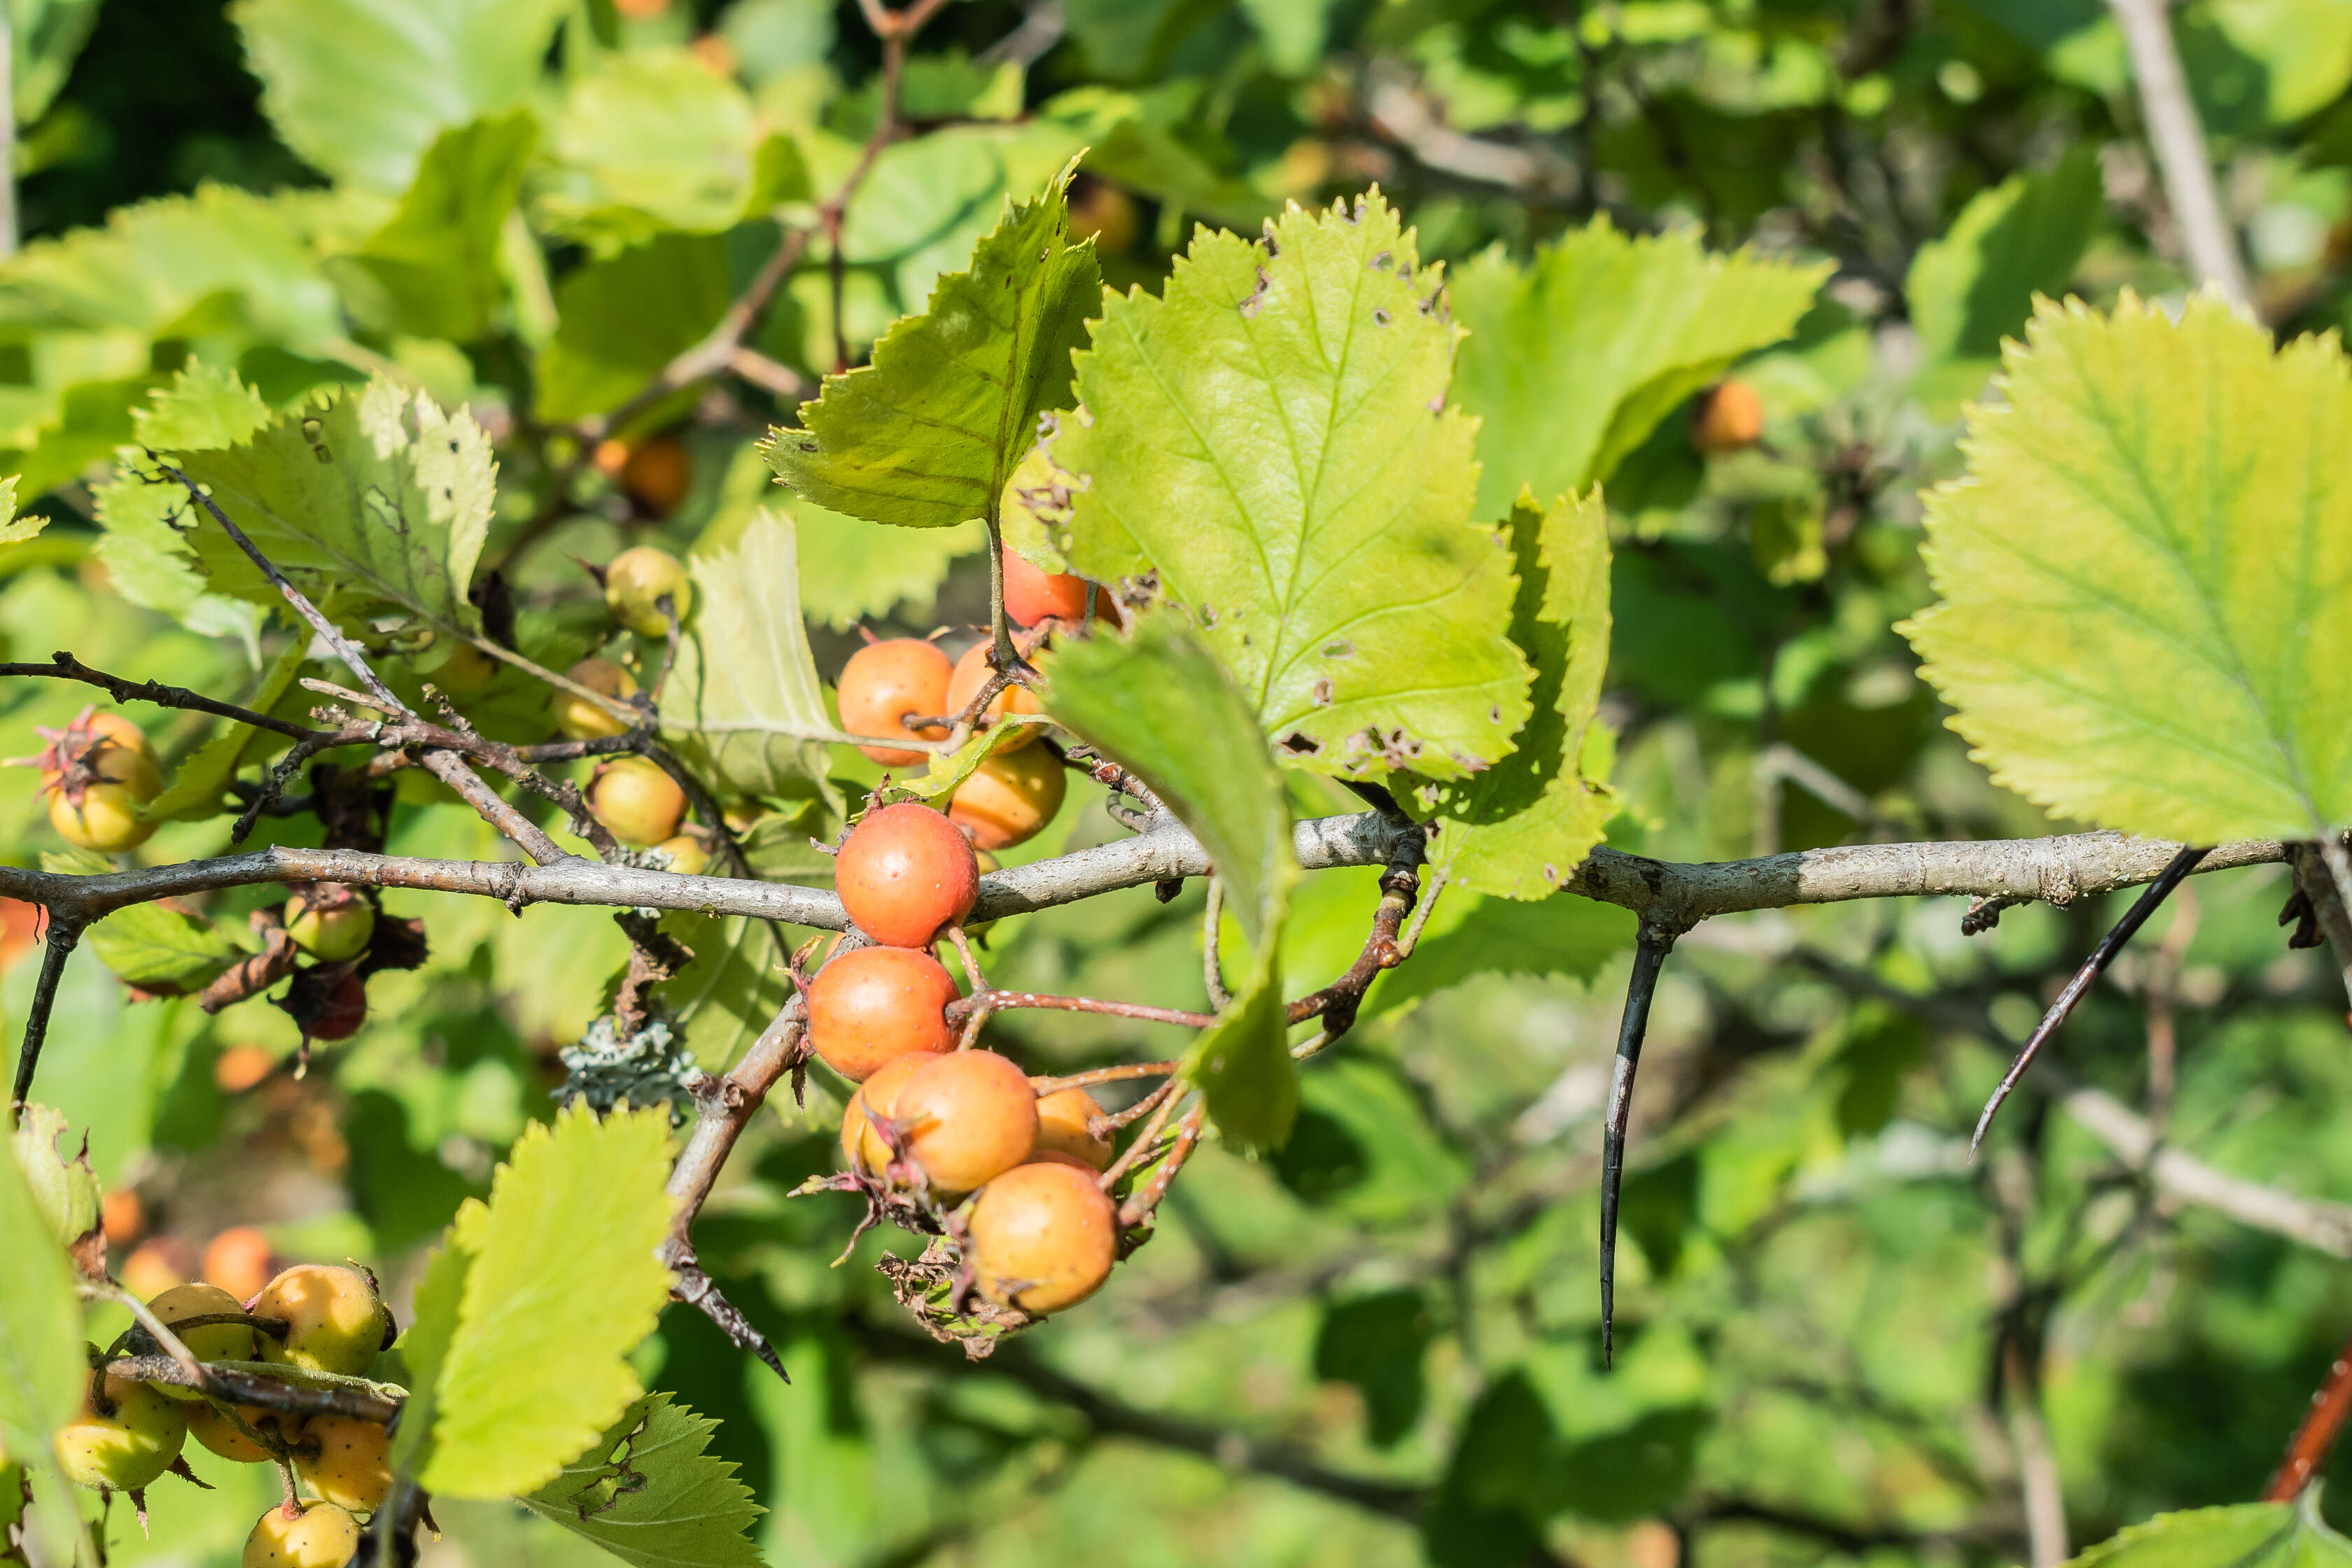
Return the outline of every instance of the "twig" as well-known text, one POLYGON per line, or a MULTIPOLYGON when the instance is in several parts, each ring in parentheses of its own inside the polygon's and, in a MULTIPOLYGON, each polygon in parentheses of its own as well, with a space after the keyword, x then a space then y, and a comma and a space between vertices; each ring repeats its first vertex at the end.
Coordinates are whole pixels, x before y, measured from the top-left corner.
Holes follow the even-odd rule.
MULTIPOLYGON (((1196 1103, 1180 1122, 1174 1144, 1145 1186, 1129 1198, 1119 1210, 1118 1220, 1121 1229, 1132 1227, 1152 1214, 1196 1146, 1206 1121, 1205 1103, 1196 1103)), ((1148 1142, 1147 1138, 1138 1140, 1139 1146, 1148 1142)))
POLYGON ((949 1005, 946 1016, 953 1022, 983 1006, 991 1012, 1027 1008, 1086 1013, 1199 1028, 1208 1028, 1217 1021, 1213 1015, 1114 1000, 1022 992, 990 990, 976 993, 949 1005))
POLYGON ((254 1363, 205 1362, 193 1373, 170 1354, 123 1358, 111 1364, 116 1374, 133 1380, 200 1389, 234 1403, 299 1414, 340 1415, 383 1424, 390 1423, 402 1409, 402 1403, 375 1391, 386 1386, 355 1379, 334 1383, 294 1381, 289 1369, 254 1363))
POLYGON ((1170 1118, 1182 1095, 1178 1087, 1182 1085, 1183 1079, 1173 1079, 1148 1100, 1157 1101, 1150 1116, 1130 1144, 1099 1176, 1098 1184, 1106 1193, 1140 1162, 1170 1118))
POLYGON ((9 1106, 8 1124, 12 1131, 16 1126, 20 1109, 27 1103, 65 963, 78 942, 82 928, 81 923, 61 916, 52 908, 41 966, 30 1003, 9 1106))
POLYGON ((104 689, 119 702, 144 701, 169 708, 205 712, 299 740, 314 732, 302 725, 213 699, 188 689, 154 681, 136 682, 85 666, 68 651, 55 652, 51 663, 0 663, 0 677, 42 677, 75 680, 104 689))
POLYGON ((2352 1415, 2352 1342, 2348 1342, 2333 1363, 2290 1441, 2280 1464, 2263 1490, 2263 1501, 2291 1502, 2305 1489, 2332 1448, 2347 1415, 2352 1415))
POLYGON ((2233 306, 2251 308, 2252 293, 2232 226, 2223 210, 2198 111, 2188 89, 2172 33, 2167 0, 2107 0, 2125 37, 2147 133, 2161 170, 2168 197, 2191 270, 2201 283, 2217 289, 2233 306))
POLYGON ((2048 1010, 2011 1064, 1980 1114, 1970 1140, 1971 1157, 1979 1149, 1992 1119, 2040 1051, 2119 952, 2166 899, 2210 851, 2183 847, 2126 914, 2099 942, 2048 1010))
POLYGON ((2023 1351, 2012 1334, 2002 1350, 2003 1382, 2007 1384, 2006 1412, 2027 1527, 2029 1561, 2032 1568, 2057 1568, 2070 1556, 2063 1494, 2048 1429, 2040 1409, 2039 1379, 2028 1376, 2023 1351))
POLYGON ((1180 1061, 1169 1060, 1109 1066, 1058 1077, 1032 1077, 1032 1088, 1039 1098, 1076 1089, 1090 1089, 1106 1083, 1146 1077, 1168 1077, 1180 1071, 1183 1064, 1180 1061))
POLYGON ((1638 927, 1634 962, 1624 1004, 1604 1124, 1601 1182, 1600 1279, 1603 1364, 1613 1363, 1614 1264, 1621 1191, 1633 1086, 1658 978, 1677 933, 1645 921, 1638 927))
POLYGON ((1223 893, 1222 878, 1213 874, 1208 879, 1203 920, 1203 977, 1204 988, 1213 1010, 1221 1013, 1231 1005, 1232 998, 1224 984, 1221 965, 1221 938, 1223 893))

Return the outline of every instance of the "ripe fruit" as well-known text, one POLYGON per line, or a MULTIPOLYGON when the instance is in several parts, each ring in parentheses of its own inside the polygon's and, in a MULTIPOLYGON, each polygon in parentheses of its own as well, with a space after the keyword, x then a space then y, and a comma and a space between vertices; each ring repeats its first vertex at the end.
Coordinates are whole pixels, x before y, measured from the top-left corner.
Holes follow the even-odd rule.
POLYGON ((971 1192, 1030 1158, 1039 1132, 1036 1100, 1024 1071, 1007 1058, 986 1050, 966 1050, 938 1057, 921 1065, 905 1082, 887 1110, 903 1133, 908 1157, 924 1173, 936 1195, 950 1196, 971 1192))
MULTIPOLYGON (((585 699, 557 689, 551 697, 551 713, 561 732, 574 740, 603 738, 625 733, 633 727, 630 721, 585 699)), ((603 694, 622 699, 633 698, 640 689, 629 671, 611 660, 593 657, 576 662, 566 673, 572 681, 603 694)))
MULTIPOLYGON (((976 698, 994 672, 988 660, 990 643, 975 644, 954 663, 942 712, 959 715, 976 698)), ((1043 710, 1034 692, 1017 684, 1009 686, 990 700, 982 715, 990 723, 1002 720, 1006 713, 1037 713, 1043 710)), ((1015 726, 1011 739, 1004 742, 998 754, 1027 746, 1036 739, 1034 727, 1015 726)))
POLYGON ((710 858, 709 852, 700 840, 688 834, 680 834, 664 840, 655 847, 670 858, 669 870, 678 874, 698 876, 708 869, 710 858))
POLYGON ((1049 617, 1073 622, 1083 621, 1087 608, 1088 581, 1074 574, 1046 574, 1009 548, 1003 552, 1004 608, 1008 618, 1025 628, 1049 617))
POLYGON ((1703 395, 1693 414, 1692 444, 1704 454, 1720 454, 1737 451, 1755 444, 1762 433, 1765 413, 1761 398, 1750 384, 1736 379, 1726 379, 1703 395))
POLYGON ((956 985, 945 968, 928 952, 897 947, 863 947, 838 954, 819 970, 811 987, 808 1003, 809 1032, 815 1051, 831 1068, 852 1081, 863 1082, 888 1061, 911 1053, 941 1053, 953 1047, 956 1034, 943 1016, 943 1009, 959 997, 956 985))
POLYGON ((992 753, 953 792, 948 816, 982 850, 1013 847, 1034 837, 1058 814, 1066 795, 1066 779, 1061 761, 1047 748, 1031 747, 992 753))
POLYGON ((118 1188, 106 1193, 101 1201, 101 1226, 110 1246, 127 1246, 144 1234, 146 1218, 143 1204, 135 1191, 128 1188, 118 1188))
POLYGON ((1108 1136, 1097 1136, 1088 1130, 1090 1119, 1103 1116, 1103 1108, 1084 1089, 1072 1088, 1037 1099, 1039 1130, 1036 1143, 1040 1157, 1049 1152, 1068 1155, 1098 1173, 1108 1166, 1114 1152, 1108 1136))
POLYGON ((393 1479, 389 1465, 390 1440, 385 1428, 376 1423, 322 1414, 308 1419, 297 1442, 294 1464, 298 1475, 321 1500, 354 1513, 372 1513, 389 1493, 393 1479))
MULTIPOLYGON (((256 1360, 256 1333, 251 1328, 240 1323, 209 1324, 181 1331, 177 1325, 194 1317, 241 1313, 242 1306, 238 1300, 216 1285, 189 1284, 164 1290, 147 1304, 160 1321, 178 1333, 189 1351, 202 1362, 256 1360)), ((182 1402, 200 1402, 204 1396, 196 1390, 171 1384, 156 1384, 157 1393, 182 1402)))
POLYGON ((366 1020, 367 1005, 363 983, 358 974, 353 973, 343 976, 330 997, 325 1012, 310 1023, 307 1033, 314 1040, 331 1042, 342 1040, 354 1035, 366 1020))
POLYGON ((692 456, 681 441, 665 435, 632 444, 609 439, 600 443, 593 455, 594 465, 633 499, 643 511, 666 517, 686 500, 692 484, 692 456))
POLYGON ((604 601, 614 619, 627 628, 649 638, 666 638, 669 626, 657 602, 667 595, 681 625, 688 618, 693 604, 693 584, 683 563, 667 552, 652 546, 636 546, 618 553, 605 567, 604 601))
POLYGON ((272 1506, 258 1520, 243 1548, 240 1568, 342 1568, 356 1556, 361 1539, 359 1525, 351 1513, 329 1501, 307 1501, 272 1506))
POLYGON ((90 1394, 95 1373, 85 1371, 85 1398, 80 1411, 55 1432, 55 1451, 68 1476, 75 1484, 87 1488, 131 1490, 144 1488, 163 1473, 178 1455, 188 1428, 183 1406, 147 1385, 109 1374, 102 1394, 110 1407, 102 1413, 90 1394))
POLYGON ((992 1302, 1042 1315, 1071 1306, 1091 1295, 1106 1280, 1116 1258, 1116 1215, 1110 1200, 1086 1169, 1055 1161, 1023 1164, 989 1183, 973 1204, 969 1218, 970 1259, 981 1291, 992 1302))
POLYGON ((328 963, 340 963, 357 957, 367 946, 375 927, 376 910, 366 900, 331 884, 296 892, 287 900, 282 916, 288 934, 298 947, 328 963))
MULTIPOLYGON (((902 721, 909 715, 936 715, 946 712, 952 668, 946 655, 930 643, 910 637, 876 642, 857 650, 844 667, 837 688, 840 720, 845 730, 855 734, 887 737, 908 732, 902 721)), ((887 766, 911 766, 929 762, 930 752, 869 744, 859 748, 868 759, 887 766)), ((918 731, 925 739, 939 740, 948 732, 943 728, 929 725, 918 731)))
MULTIPOLYGON (((187 1430, 206 1450, 238 1463, 262 1463, 273 1458, 268 1450, 246 1435, 235 1423, 207 1402, 188 1406, 187 1430)), ((236 1405, 236 1413, 247 1425, 274 1436, 279 1432, 279 1415, 258 1405, 236 1405)))
POLYGON ((868 1175, 879 1176, 892 1157, 888 1145, 870 1125, 870 1113, 877 1112, 887 1118, 894 1115, 897 1096, 913 1073, 932 1059, 927 1053, 898 1057, 875 1071, 851 1099, 845 1111, 840 1141, 847 1165, 868 1175))
POLYGON ((261 1292, 275 1274, 273 1249, 267 1237, 256 1227, 242 1226, 223 1229, 206 1245, 200 1267, 201 1279, 242 1302, 261 1292))
POLYGON ((152 834, 156 824, 141 820, 138 808, 162 793, 161 775, 143 739, 136 749, 100 734, 52 772, 43 765, 51 793, 48 812, 52 827, 69 843, 83 848, 112 853, 134 847, 152 834))
POLYGON ((682 788, 655 763, 641 757, 626 757, 599 766, 587 795, 592 811, 621 841, 637 847, 649 847, 676 837, 687 800, 682 788))
POLYGON ((962 918, 976 896, 978 873, 972 846, 948 817, 919 803, 908 802, 870 812, 848 837, 835 860, 835 888, 851 920, 872 940, 890 947, 927 948, 943 927, 962 918))
POLYGON ((259 1336, 263 1360, 354 1376, 365 1373, 384 1343, 391 1319, 371 1279, 356 1268, 322 1265, 296 1265, 281 1271, 254 1300, 250 1310, 257 1316, 285 1320, 289 1331, 284 1341, 266 1331, 259 1336))

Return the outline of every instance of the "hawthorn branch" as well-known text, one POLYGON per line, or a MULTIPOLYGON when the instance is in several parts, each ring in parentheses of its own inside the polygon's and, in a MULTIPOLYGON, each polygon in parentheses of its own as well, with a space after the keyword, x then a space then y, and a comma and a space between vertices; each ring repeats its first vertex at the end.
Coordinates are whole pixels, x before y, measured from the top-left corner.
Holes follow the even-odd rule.
POLYGON ((2263 1493, 2263 1501, 2286 1502, 2294 1500, 2306 1487, 2332 1448, 2347 1415, 2352 1415, 2352 1342, 2347 1342, 2331 1365, 2263 1493))
POLYGON ((332 1415, 388 1425, 403 1408, 402 1403, 373 1390, 385 1386, 352 1380, 348 1385, 294 1382, 277 1375, 278 1367, 265 1372, 249 1370, 241 1363, 204 1363, 194 1372, 169 1354, 119 1358, 109 1370, 127 1379, 198 1389, 235 1403, 301 1415, 332 1415))
POLYGON ((2251 289, 2231 225, 2222 207, 2200 119, 2187 85, 2172 33, 2168 0, 2108 0, 2108 5, 2126 38, 2147 136, 2156 154, 2169 203, 2190 268, 2201 283, 2215 288, 2233 305, 2246 310, 2251 304, 2251 289))
POLYGON ((204 712, 300 740, 311 736, 315 731, 299 724, 216 700, 194 691, 152 680, 140 682, 89 668, 66 650, 54 653, 50 663, 21 662, 0 663, 0 677, 51 678, 78 681, 107 690, 116 702, 143 701, 173 709, 204 712))
POLYGON ((1645 919, 1638 928, 1634 963, 1624 1003, 1603 1131, 1599 1275, 1604 1365, 1613 1363, 1614 1262, 1624 1156, 1631 1110, 1631 1095, 1658 977, 1676 936, 1673 931, 1645 919))
POLYGON ((83 928, 82 922, 64 917, 52 909, 42 963, 28 1012, 8 1110, 8 1128, 15 1130, 20 1110, 28 1100, 65 963, 77 944, 83 928))

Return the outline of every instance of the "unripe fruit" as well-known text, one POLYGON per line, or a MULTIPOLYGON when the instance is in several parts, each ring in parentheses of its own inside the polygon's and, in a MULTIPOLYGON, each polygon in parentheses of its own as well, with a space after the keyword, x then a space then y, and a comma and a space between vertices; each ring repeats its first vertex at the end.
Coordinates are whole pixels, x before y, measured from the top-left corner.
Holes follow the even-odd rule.
POLYGON ((363 982, 357 973, 342 976, 331 996, 325 1012, 310 1025, 308 1032, 312 1040, 332 1042, 349 1038, 363 1025, 367 1016, 367 1005, 363 982))
POLYGON ((885 1064, 867 1079, 845 1110, 841 1142, 845 1163, 850 1168, 875 1177, 881 1174, 892 1157, 889 1146, 871 1126, 870 1114, 877 1113, 887 1118, 895 1115, 896 1098, 912 1074, 933 1058, 925 1053, 899 1057, 885 1064))
POLYGON ((284 1341, 266 1331, 259 1334, 262 1360, 350 1375, 365 1373, 383 1346, 392 1320, 369 1277, 356 1268, 323 1265, 298 1265, 281 1271, 255 1299, 250 1309, 255 1315, 286 1321, 289 1331, 284 1341))
POLYGON ((156 825, 139 819, 141 798, 121 784, 102 783, 86 786, 77 803, 61 792, 52 795, 48 813, 52 827, 68 842, 79 847, 110 854, 135 847, 152 835, 156 825))
POLYGON ((926 1176, 935 1195, 950 1197, 972 1191, 1028 1159, 1035 1145, 1038 1129, 1036 1099, 1024 1072, 1008 1058, 985 1050, 965 1050, 936 1058, 921 1065, 908 1079, 887 1112, 899 1126, 909 1159, 926 1176))
POLYGON ((991 1181, 974 1202, 968 1220, 969 1258, 981 1290, 991 1301, 1041 1316, 1074 1305, 1093 1293, 1107 1279, 1116 1258, 1117 1217, 1110 1200, 1087 1169, 1055 1161, 1024 1164, 991 1181))
POLYGON ((155 755, 152 742, 141 727, 126 716, 118 712, 92 709, 85 712, 74 725, 90 738, 100 738, 131 751, 143 755, 152 762, 155 755))
POLYGON ((1095 239, 1098 255, 1112 257, 1122 255, 1133 245, 1140 230, 1139 213, 1133 199, 1118 188, 1082 175, 1071 190, 1069 201, 1069 230, 1072 240, 1095 239))
POLYGON ((942 1053, 953 1047, 956 1034, 943 1016, 944 1008, 958 998, 958 991, 947 970, 927 951, 893 947, 862 947, 840 953, 819 969, 808 994, 808 1029, 814 1050, 829 1068, 852 1081, 863 1082, 887 1062, 910 1053, 942 1053))
POLYGON ((869 813, 846 839, 835 859, 835 889, 851 920, 875 942, 893 947, 928 948, 943 927, 961 919, 976 897, 978 873, 972 845, 946 816, 924 805, 908 801, 869 813))
POLYGON ((120 1266, 120 1279, 126 1289, 142 1297, 152 1297, 186 1281, 193 1254, 177 1237, 157 1237, 141 1243, 120 1266))
POLYGON ((96 1373, 85 1371, 85 1397, 80 1411, 55 1432, 55 1451, 68 1479, 83 1488, 130 1490, 143 1488, 163 1474, 179 1453, 188 1427, 183 1406, 147 1385, 108 1375, 103 1393, 111 1408, 101 1414, 90 1394, 96 1373))
POLYGON ((1063 1153, 1098 1172, 1108 1167, 1114 1152, 1111 1139, 1089 1131, 1089 1121, 1104 1114, 1102 1107, 1083 1089, 1072 1088, 1042 1097, 1037 1100, 1039 1158, 1048 1152, 1063 1153))
POLYGON ((376 910, 363 898, 300 890, 288 899, 282 915, 287 933, 298 947, 326 963, 340 963, 357 957, 367 946, 376 924, 376 910))
POLYGON ((709 864, 709 853, 701 841, 690 835, 680 834, 664 840, 655 847, 670 858, 669 870, 677 874, 695 876, 704 874, 709 864))
MULTIPOLYGON (((249 1361, 257 1358, 256 1331, 241 1323, 210 1324, 181 1331, 177 1325, 192 1318, 242 1313, 241 1301, 215 1285, 189 1284, 164 1290, 147 1304, 163 1323, 174 1330, 191 1352, 201 1361, 249 1361)), ((172 1384, 155 1384, 156 1391, 168 1398, 184 1402, 200 1402, 204 1397, 197 1390, 172 1384)))
POLYGON ((620 841, 637 847, 654 846, 676 836, 687 804, 683 789, 656 763, 643 757, 626 757, 600 766, 587 795, 591 809, 620 841))
POLYGON ((693 586, 685 564, 667 552, 652 546, 637 546, 620 552, 605 568, 604 602, 615 620, 627 628, 649 638, 666 638, 669 626, 658 601, 667 595, 681 626, 688 618, 693 604, 693 586))
MULTIPOLYGON (((947 693, 953 668, 946 655, 931 643, 908 637, 873 643, 858 650, 845 665, 836 689, 842 727, 853 734, 888 737, 908 732, 901 721, 909 715, 938 715, 947 711, 947 693)), ((913 766, 929 761, 931 752, 868 744, 858 749, 870 760, 887 766, 913 766)), ((943 738, 948 731, 935 725, 915 731, 930 741, 943 738)))
MULTIPOLYGON (((632 721, 606 710, 604 707, 572 693, 558 689, 551 697, 551 713, 561 732, 574 740, 604 738, 622 734, 633 727, 632 721)), ((574 664, 566 673, 571 680, 593 691, 621 699, 634 698, 639 689, 633 676, 620 665, 603 658, 588 658, 574 664)))
POLYGON ((499 662, 470 644, 460 642, 454 645, 448 655, 432 672, 428 679, 442 691, 455 695, 468 695, 484 689, 497 675, 499 662))
MULTIPOLYGON (((261 1463, 269 1461, 274 1456, 207 1402, 188 1405, 187 1432, 206 1449, 218 1456, 237 1463, 261 1463)), ((236 1413, 249 1426, 274 1436, 279 1431, 279 1415, 258 1405, 236 1405, 236 1413)))
POLYGON ((239 1301, 251 1299, 264 1289, 276 1273, 273 1247, 264 1233, 250 1226, 237 1226, 217 1232, 205 1248, 199 1270, 202 1280, 219 1288, 239 1301))
POLYGON ((241 1568, 342 1568, 355 1558, 361 1541, 360 1527, 350 1512, 330 1502, 307 1501, 273 1506, 257 1521, 242 1551, 241 1568))
POLYGON ((390 1441, 385 1427, 376 1423, 328 1415, 310 1416, 297 1439, 294 1464, 298 1475, 321 1500, 354 1513, 372 1513, 390 1492, 393 1478, 389 1464, 390 1441))
POLYGON ((1019 846, 1043 830, 1061 809, 1067 789, 1064 765, 1048 748, 1035 747, 992 753, 954 791, 948 814, 952 822, 966 832, 978 848, 991 851, 1019 846))
POLYGON ((1766 416, 1761 398, 1751 385, 1737 379, 1726 379, 1703 395, 1693 414, 1692 444, 1704 454, 1722 454, 1737 451, 1753 445, 1761 436, 1766 416))
MULTIPOLYGON (((942 712, 960 715, 977 696, 995 672, 988 661, 991 645, 985 642, 974 645, 957 660, 952 669, 942 712)), ((1032 714, 1044 711, 1034 692, 1015 683, 1007 687, 990 700, 982 717, 992 724, 1002 720, 1007 713, 1032 714)), ((998 754, 1028 746, 1037 738, 1034 726, 1013 726, 1012 737, 1003 743, 998 754)))
POLYGON ((1074 574, 1046 574, 1009 548, 1003 551, 1004 610, 1008 618, 1024 628, 1049 617, 1076 623, 1084 619, 1087 608, 1088 581, 1074 574))

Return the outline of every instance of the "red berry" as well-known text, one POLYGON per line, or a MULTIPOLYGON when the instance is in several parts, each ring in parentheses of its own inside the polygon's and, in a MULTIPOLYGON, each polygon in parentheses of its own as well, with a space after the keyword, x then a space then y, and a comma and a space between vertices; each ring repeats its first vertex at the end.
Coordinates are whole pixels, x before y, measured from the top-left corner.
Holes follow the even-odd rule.
POLYGON ((835 887, 850 919, 874 942, 897 948, 927 948, 944 926, 962 919, 976 897, 978 871, 972 846, 950 819, 922 804, 908 802, 872 811, 850 835, 835 859, 835 887))
MULTIPOLYGON (((909 715, 938 715, 947 711, 947 693, 952 668, 946 655, 932 644, 919 639, 904 638, 872 643, 853 655, 843 669, 836 689, 842 727, 853 734, 889 737, 908 732, 902 721, 909 715)), ((913 766, 928 762, 929 752, 883 746, 864 746, 859 749, 871 760, 887 766, 913 766)), ((931 725, 918 731, 924 739, 943 739, 946 730, 931 725)))
POLYGON ((831 1068, 850 1080, 863 1082, 889 1061, 914 1053, 942 1053, 951 1048, 956 1038, 942 1012, 959 994, 950 974, 926 951, 892 947, 863 947, 837 954, 816 973, 808 996, 808 1026, 814 1048, 831 1068))
POLYGON ((366 1019, 367 1006, 363 983, 356 973, 343 976, 331 995, 326 1011, 310 1026, 309 1034, 312 1039, 321 1041, 340 1041, 355 1034, 366 1019))
POLYGON ((1033 565, 1010 548, 1003 551, 1004 607, 1008 618, 1025 628, 1049 617, 1074 622, 1081 621, 1086 615, 1088 580, 1073 574, 1048 574, 1033 565))
MULTIPOLYGON (((982 641, 966 651, 955 663, 946 694, 944 713, 960 714, 971 703, 994 673, 987 659, 991 645, 982 641)), ((992 724, 1007 713, 1032 714, 1043 711, 1034 693, 1015 683, 1003 689, 989 701, 982 716, 992 724)), ((1019 726, 999 750, 1011 751, 1028 745, 1036 738, 1036 729, 1032 726, 1019 726)))

